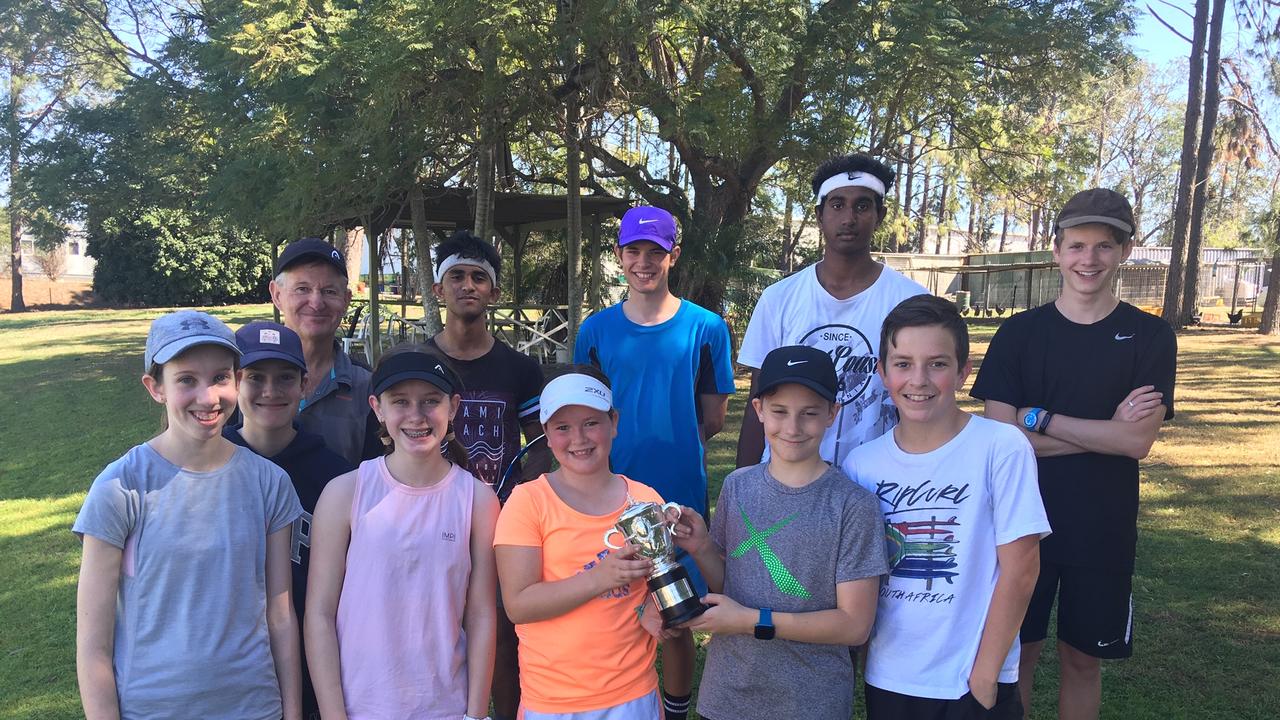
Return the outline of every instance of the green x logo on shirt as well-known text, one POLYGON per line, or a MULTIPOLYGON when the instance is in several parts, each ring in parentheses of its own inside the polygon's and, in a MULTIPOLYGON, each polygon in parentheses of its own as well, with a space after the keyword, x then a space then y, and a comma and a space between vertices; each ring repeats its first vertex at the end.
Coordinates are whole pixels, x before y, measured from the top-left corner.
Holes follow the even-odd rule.
POLYGON ((809 599, 811 595, 790 572, 768 544, 766 540, 796 519, 794 514, 783 519, 761 532, 756 529, 740 504, 739 509, 742 520, 750 536, 738 545, 731 553, 731 557, 739 558, 752 549, 757 550, 771 578, 780 592, 789 595, 809 599))

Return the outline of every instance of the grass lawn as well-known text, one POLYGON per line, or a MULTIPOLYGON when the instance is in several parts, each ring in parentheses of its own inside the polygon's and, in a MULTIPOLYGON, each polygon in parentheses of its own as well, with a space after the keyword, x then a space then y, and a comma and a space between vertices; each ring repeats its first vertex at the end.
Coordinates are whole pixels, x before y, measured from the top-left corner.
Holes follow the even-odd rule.
MULTIPOLYGON (((1240 331, 1203 329, 1181 335, 1176 413, 1144 467, 1138 565, 1135 583, 1136 648, 1133 660, 1104 665, 1104 718, 1275 718, 1280 704, 1280 606, 1275 599, 1280 576, 1280 345, 1240 331)), ((72 311, 0 316, 0 628, 0 720, 80 717, 74 670, 74 592, 80 551, 69 528, 91 481, 104 465, 157 431, 161 412, 137 382, 147 324, 160 310, 72 311)), ((723 476, 732 468, 736 429, 745 399, 741 392, 731 401, 729 428, 713 441, 710 456, 713 499, 723 476)), ((1038 676, 1034 717, 1053 717, 1057 667, 1047 651, 1038 676)), ((239 306, 214 312, 234 325, 271 316, 269 306, 239 306)), ((977 361, 994 327, 974 326, 977 361)))

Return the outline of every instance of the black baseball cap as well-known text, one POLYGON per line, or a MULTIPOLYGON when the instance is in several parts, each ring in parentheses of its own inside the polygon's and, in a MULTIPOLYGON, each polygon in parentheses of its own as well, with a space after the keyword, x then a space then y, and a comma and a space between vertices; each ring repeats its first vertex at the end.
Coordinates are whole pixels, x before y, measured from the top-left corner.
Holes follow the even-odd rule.
POLYGON ((346 260, 342 252, 321 238, 307 237, 296 241, 285 246, 276 262, 276 275, 289 267, 303 261, 317 260, 328 262, 345 277, 347 276, 346 260))
POLYGON ((809 388, 828 401, 835 402, 838 385, 834 364, 828 354, 816 348, 802 345, 778 347, 766 355, 757 377, 757 389, 753 397, 759 397, 782 384, 795 383, 809 388))
POLYGON ((1102 223, 1119 229, 1132 236, 1134 232, 1134 219, 1131 205, 1125 196, 1115 191, 1103 188, 1094 188, 1077 193, 1071 197, 1063 207, 1058 216, 1055 227, 1061 229, 1091 223, 1102 223))
POLYGON ((417 351, 404 351, 385 357, 374 372, 371 381, 371 394, 377 396, 398 383, 413 379, 425 381, 448 395, 452 395, 459 389, 453 374, 440 359, 431 354, 417 351))

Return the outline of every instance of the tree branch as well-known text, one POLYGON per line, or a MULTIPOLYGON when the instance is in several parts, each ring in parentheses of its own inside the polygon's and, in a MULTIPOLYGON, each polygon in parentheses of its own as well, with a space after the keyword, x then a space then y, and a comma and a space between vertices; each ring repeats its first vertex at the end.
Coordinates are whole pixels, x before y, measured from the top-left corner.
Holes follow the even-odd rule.
POLYGON ((1147 8, 1153 17, 1178 37, 1190 44, 1193 44, 1193 41, 1187 37, 1167 22, 1148 4, 1147 8))

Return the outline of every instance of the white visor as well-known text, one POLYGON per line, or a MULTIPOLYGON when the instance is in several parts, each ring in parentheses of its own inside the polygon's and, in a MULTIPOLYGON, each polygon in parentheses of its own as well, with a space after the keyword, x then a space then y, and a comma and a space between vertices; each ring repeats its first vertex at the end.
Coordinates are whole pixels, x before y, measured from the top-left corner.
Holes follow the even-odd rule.
POLYGON ((559 410, 565 406, 578 405, 589 407, 604 412, 609 411, 612 407, 612 393, 604 384, 594 378, 584 374, 572 373, 556 377, 543 388, 540 399, 540 423, 545 424, 559 410))
POLYGON ((851 171, 836 174, 824 181, 818 191, 818 204, 822 203, 830 192, 836 189, 846 187, 862 187, 870 189, 882 198, 886 195, 886 186, 881 180, 868 172, 858 171, 851 171))
POLYGON ((462 257, 456 254, 448 257, 441 263, 437 271, 436 282, 441 282, 449 270, 456 265, 467 265, 483 269, 487 274, 492 284, 497 287, 496 273, 492 265, 487 261, 483 259, 467 257, 462 257))

